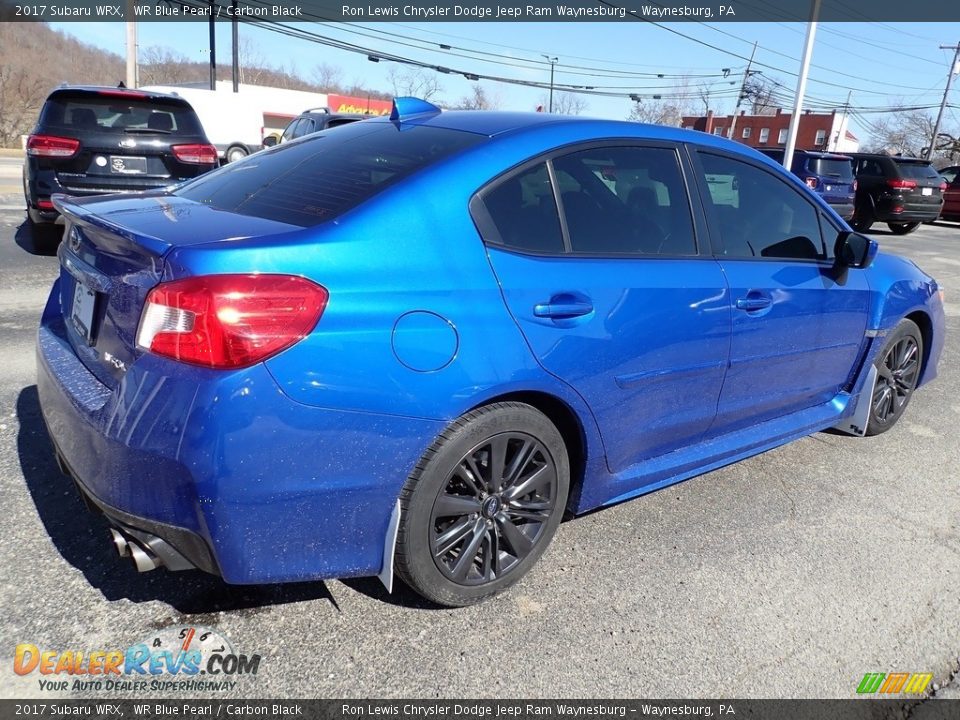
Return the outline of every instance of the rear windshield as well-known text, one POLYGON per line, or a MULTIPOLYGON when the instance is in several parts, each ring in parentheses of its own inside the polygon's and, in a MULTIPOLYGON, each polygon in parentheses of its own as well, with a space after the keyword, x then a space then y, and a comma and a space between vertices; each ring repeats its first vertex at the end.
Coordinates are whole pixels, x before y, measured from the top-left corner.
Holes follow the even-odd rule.
POLYGON ((260 153, 202 176, 177 190, 176 195, 223 210, 306 227, 332 219, 396 182, 427 166, 483 140, 483 135, 421 126, 399 129, 391 123, 353 123, 329 132, 314 134, 260 153))
POLYGON ((940 177, 931 164, 923 162, 912 162, 895 160, 897 167, 902 178, 911 179, 937 179, 940 177))
POLYGON ((820 176, 825 176, 838 179, 839 180, 852 182, 854 178, 853 168, 851 160, 825 158, 810 158, 808 162, 808 166, 813 173, 820 176))
POLYGON ((115 96, 86 93, 58 93, 47 100, 41 113, 40 124, 43 128, 53 127, 66 129, 75 133, 90 132, 130 133, 143 132, 174 133, 189 135, 204 135, 194 110, 184 100, 168 99, 129 98, 118 92, 115 96))

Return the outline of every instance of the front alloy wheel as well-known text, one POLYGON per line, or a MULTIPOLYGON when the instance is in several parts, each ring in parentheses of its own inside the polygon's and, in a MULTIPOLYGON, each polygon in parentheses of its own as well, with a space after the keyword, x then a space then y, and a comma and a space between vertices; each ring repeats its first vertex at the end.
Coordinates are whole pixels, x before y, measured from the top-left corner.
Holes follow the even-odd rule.
POLYGON ((919 380, 923 353, 922 337, 916 324, 909 320, 903 320, 894 330, 876 363, 877 377, 872 398, 870 418, 867 431, 867 435, 877 435, 891 428, 903 413, 919 380))
POLYGON ((570 473, 568 454, 562 436, 549 418, 531 406, 516 402, 500 402, 472 410, 453 422, 427 451, 401 491, 401 516, 395 557, 397 572, 411 588, 435 603, 452 607, 476 603, 509 587, 526 574, 544 552, 559 525, 566 505, 570 473))

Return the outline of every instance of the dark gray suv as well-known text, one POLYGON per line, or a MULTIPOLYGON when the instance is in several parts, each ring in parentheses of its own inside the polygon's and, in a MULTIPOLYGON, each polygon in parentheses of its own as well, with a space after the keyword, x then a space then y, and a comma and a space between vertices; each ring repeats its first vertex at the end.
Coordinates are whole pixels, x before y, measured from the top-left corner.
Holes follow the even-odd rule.
POLYGON ((305 111, 289 123, 278 140, 274 135, 264 139, 264 146, 268 147, 295 139, 311 133, 320 131, 365 119, 371 116, 356 114, 345 114, 333 113, 327 108, 316 108, 305 111))

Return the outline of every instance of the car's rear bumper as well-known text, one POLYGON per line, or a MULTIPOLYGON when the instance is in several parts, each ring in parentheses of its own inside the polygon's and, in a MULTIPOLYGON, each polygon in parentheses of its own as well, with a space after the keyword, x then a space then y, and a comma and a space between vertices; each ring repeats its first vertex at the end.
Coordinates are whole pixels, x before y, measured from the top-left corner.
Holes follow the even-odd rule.
POLYGON ((906 223, 918 223, 936 220, 940 214, 941 208, 941 202, 917 203, 906 202, 898 198, 888 197, 879 199, 874 208, 875 219, 881 222, 906 223))
POLYGON ((837 202, 829 202, 830 207, 842 218, 848 222, 853 217, 855 209, 853 202, 835 203, 837 202))
POLYGON ((50 223, 56 221, 60 214, 54 210, 40 208, 38 202, 49 201, 54 194, 64 194, 77 197, 81 197, 111 194, 127 194, 161 189, 192 178, 188 177, 135 177, 127 178, 106 176, 102 178, 88 177, 79 177, 71 182, 62 181, 54 170, 29 167, 26 174, 25 189, 29 214, 33 221, 39 223, 50 223))
POLYGON ((133 362, 116 388, 108 388, 83 366, 67 340, 56 285, 43 317, 38 338, 38 389, 43 415, 55 447, 86 496, 116 525, 159 537, 197 567, 220 574, 230 583, 263 583, 378 574, 384 563, 384 540, 400 489, 425 448, 443 427, 436 421, 307 407, 286 396, 263 365, 229 373, 186 366, 147 354, 133 362))

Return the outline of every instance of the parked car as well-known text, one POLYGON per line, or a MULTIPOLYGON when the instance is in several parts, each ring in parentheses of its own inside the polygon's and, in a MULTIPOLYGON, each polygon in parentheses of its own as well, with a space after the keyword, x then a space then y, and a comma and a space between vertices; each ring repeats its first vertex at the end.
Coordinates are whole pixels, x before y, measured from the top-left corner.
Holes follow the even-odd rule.
MULTIPOLYGON (((803 150, 795 150, 790 170, 816 192, 845 220, 850 220, 854 213, 854 204, 857 182, 853 170, 853 160, 849 155, 803 150)), ((784 149, 762 149, 759 151, 782 165, 784 155, 784 149)))
POLYGON ((875 222, 885 222, 893 233, 902 235, 910 233, 918 227, 920 223, 936 220, 940 213, 943 189, 947 186, 929 161, 916 158, 866 153, 850 153, 854 160, 858 185, 855 212, 851 224, 858 231, 866 233, 875 222))
POLYGON ((327 108, 318 108, 305 111, 287 125, 279 139, 272 137, 265 138, 263 145, 269 147, 295 139, 311 133, 367 119, 368 116, 360 115, 333 113, 327 108))
POLYGON ((142 191, 171 186, 218 166, 217 152, 207 139, 194 111, 185 100, 171 95, 119 88, 83 86, 61 86, 48 96, 41 110, 37 124, 28 138, 23 176, 25 198, 29 219, 36 224, 56 222, 58 215, 51 198, 56 192, 79 196, 142 191))
POLYGON ((941 169, 939 172, 945 183, 946 187, 943 192, 943 205, 941 210, 940 219, 949 221, 960 222, 960 166, 951 166, 941 169))
POLYGON ((528 113, 449 112, 403 97, 389 116, 326 131, 261 152, 174 189, 131 198, 54 199, 68 221, 60 273, 44 310, 38 337, 38 393, 57 458, 89 503, 107 516, 120 555, 131 555, 138 567, 201 568, 231 583, 266 583, 377 574, 390 589, 395 574, 435 603, 454 606, 480 601, 524 577, 545 550, 566 511, 576 514, 627 500, 829 427, 872 436, 892 428, 917 388, 935 377, 945 332, 942 296, 936 281, 904 258, 879 253, 876 241, 853 232, 817 194, 774 162, 730 140, 669 127, 528 113))

